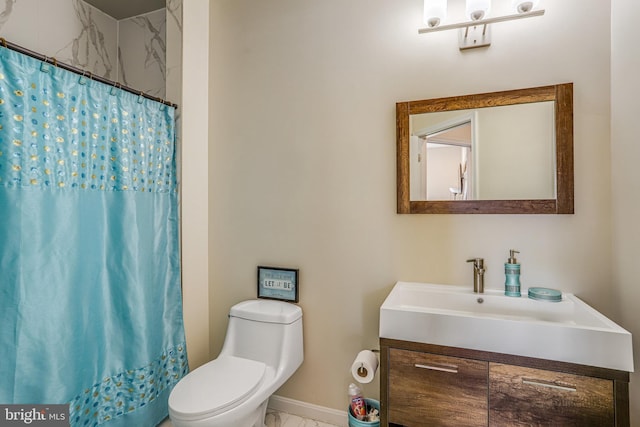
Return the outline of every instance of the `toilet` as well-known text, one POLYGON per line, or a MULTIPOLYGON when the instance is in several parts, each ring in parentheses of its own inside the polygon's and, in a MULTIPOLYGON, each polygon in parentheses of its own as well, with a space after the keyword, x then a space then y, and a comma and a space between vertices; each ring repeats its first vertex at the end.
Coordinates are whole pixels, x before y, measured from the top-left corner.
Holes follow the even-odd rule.
POLYGON ((289 303, 271 300, 249 300, 234 305, 230 310, 228 327, 223 347, 218 357, 191 372, 178 382, 170 394, 168 402, 170 418, 174 427, 263 427, 269 397, 292 376, 303 361, 302 311, 300 307, 289 303))

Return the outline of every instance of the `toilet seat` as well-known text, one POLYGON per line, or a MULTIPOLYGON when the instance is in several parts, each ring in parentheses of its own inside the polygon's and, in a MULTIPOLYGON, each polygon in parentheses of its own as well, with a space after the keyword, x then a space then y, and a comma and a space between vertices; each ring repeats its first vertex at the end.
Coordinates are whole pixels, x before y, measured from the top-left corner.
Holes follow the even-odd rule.
POLYGON ((232 356, 222 356, 198 368, 186 376, 175 386, 170 395, 168 404, 173 415, 185 420, 194 420, 208 418, 231 409, 244 401, 256 391, 263 381, 267 365, 261 362, 232 356))

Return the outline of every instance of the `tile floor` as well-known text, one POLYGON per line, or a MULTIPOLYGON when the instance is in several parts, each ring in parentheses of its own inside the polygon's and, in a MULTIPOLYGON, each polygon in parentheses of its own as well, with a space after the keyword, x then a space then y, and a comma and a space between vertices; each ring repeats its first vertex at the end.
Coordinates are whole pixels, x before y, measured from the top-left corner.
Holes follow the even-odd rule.
POLYGON ((266 427, 336 427, 336 426, 318 421, 303 418, 293 415, 281 412, 276 412, 271 410, 267 410, 266 420, 266 427))
MULTIPOLYGON (((333 425, 314 420, 306 419, 293 415, 281 412, 278 412, 268 409, 266 417, 266 427, 338 427, 333 425)), ((157 427, 172 427, 170 420, 166 420, 157 427)))

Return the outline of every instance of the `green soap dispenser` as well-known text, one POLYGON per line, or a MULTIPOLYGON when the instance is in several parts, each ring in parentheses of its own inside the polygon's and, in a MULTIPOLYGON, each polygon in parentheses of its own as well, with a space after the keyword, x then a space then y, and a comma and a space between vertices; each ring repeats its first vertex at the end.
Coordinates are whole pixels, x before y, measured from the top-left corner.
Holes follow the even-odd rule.
POLYGON ((520 265, 515 257, 515 254, 520 252, 512 249, 510 251, 510 255, 507 262, 505 264, 505 296, 520 297, 521 293, 520 289, 521 287, 520 280, 520 265))

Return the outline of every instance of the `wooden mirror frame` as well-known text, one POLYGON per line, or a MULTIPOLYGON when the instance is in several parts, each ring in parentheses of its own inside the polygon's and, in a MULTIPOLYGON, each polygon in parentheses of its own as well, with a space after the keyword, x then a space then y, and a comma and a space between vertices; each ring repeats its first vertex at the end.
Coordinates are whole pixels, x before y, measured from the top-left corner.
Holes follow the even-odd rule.
POLYGON ((397 213, 402 214, 574 214, 573 131, 573 83, 471 95, 396 103, 397 151, 397 213), (410 170, 409 147, 410 143, 409 124, 410 115, 455 110, 461 110, 539 102, 555 101, 556 192, 556 199, 504 200, 413 201, 410 200, 410 170))

